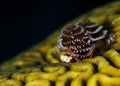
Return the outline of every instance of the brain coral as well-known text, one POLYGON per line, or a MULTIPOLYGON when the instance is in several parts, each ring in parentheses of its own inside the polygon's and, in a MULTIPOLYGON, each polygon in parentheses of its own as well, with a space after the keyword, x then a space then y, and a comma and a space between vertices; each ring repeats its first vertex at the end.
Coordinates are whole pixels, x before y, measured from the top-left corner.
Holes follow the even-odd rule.
POLYGON ((58 30, 51 35, 45 40, 33 47, 28 50, 17 55, 12 59, 4 63, 0 66, 0 86, 120 86, 120 1, 112 3, 111 3, 101 7, 95 9, 83 15, 68 23, 66 24, 69 25, 74 24, 81 21, 90 19, 89 20, 93 22, 94 22, 99 25, 99 24, 104 26, 106 30, 111 30, 115 37, 115 41, 108 50, 100 50, 100 55, 95 55, 94 57, 82 60, 81 62, 67 63, 61 62, 60 57, 61 53, 58 52, 60 51, 56 49, 57 41, 60 34, 61 29, 58 30))

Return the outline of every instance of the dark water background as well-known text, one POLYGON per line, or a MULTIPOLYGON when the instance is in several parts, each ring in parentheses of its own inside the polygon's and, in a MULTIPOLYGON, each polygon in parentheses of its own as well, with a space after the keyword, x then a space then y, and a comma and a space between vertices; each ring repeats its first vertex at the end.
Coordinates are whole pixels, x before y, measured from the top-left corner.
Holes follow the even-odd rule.
POLYGON ((79 15, 84 13, 94 8, 110 2, 116 0, 40 0, 36 1, 32 0, 34 1, 27 1, 21 2, 23 1, 17 2, 13 1, 9 2, 1 2, 0 5, 0 64, 5 61, 10 59, 15 55, 22 51, 24 51, 30 47, 34 45, 42 40, 46 37, 56 29, 67 22, 71 20, 79 15))

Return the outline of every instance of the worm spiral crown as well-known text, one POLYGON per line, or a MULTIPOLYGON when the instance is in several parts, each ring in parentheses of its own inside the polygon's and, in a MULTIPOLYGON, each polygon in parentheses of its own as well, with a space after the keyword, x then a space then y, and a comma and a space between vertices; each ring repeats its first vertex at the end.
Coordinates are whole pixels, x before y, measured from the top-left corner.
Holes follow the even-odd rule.
POLYGON ((68 59, 70 59, 70 62, 78 62, 83 59, 86 58, 88 58, 92 56, 93 52, 94 51, 96 47, 96 43, 100 40, 104 40, 107 36, 108 32, 107 30, 103 30, 103 26, 97 26, 95 23, 91 22, 89 21, 91 20, 87 20, 76 24, 65 27, 62 31, 58 40, 58 48, 62 51, 66 52, 66 55, 72 57, 68 59))

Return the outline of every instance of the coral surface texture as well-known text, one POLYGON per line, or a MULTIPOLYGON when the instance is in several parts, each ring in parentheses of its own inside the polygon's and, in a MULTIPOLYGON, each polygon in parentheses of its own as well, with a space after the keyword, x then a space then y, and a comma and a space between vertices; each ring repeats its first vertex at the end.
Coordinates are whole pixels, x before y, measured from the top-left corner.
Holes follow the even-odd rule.
MULTIPOLYGON (((29 49, 23 52, 22 52, 11 59, 11 60, 7 61, 1 65, 0 66, 0 86, 120 86, 120 1, 117 1, 94 9, 85 14, 84 14, 69 22, 65 25, 70 25, 75 24, 79 22, 81 22, 85 20, 91 20, 89 21, 94 22, 98 25, 102 25, 104 31, 104 29, 108 31, 114 35, 114 42, 108 47, 110 48, 103 49, 101 49, 105 47, 103 46, 97 51, 95 53, 92 57, 81 60, 83 61, 75 62, 62 62, 60 56, 63 55, 57 48, 58 39, 62 28, 60 28, 57 30, 47 38, 41 42, 29 49)), ((108 44, 111 40, 107 40, 108 44)), ((100 46, 103 44, 99 44, 100 46)), ((65 56, 63 56, 64 60, 65 56)))

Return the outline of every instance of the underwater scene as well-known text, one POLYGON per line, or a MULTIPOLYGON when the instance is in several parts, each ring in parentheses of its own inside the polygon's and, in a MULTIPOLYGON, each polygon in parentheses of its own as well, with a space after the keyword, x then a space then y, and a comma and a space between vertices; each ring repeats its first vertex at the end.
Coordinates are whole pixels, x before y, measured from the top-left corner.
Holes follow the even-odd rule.
POLYGON ((69 22, 62 27, 57 29, 54 33, 50 35, 44 40, 27 50, 17 55, 16 56, 0 65, 0 86, 120 86, 120 1, 110 3, 94 9, 84 14, 69 22))

